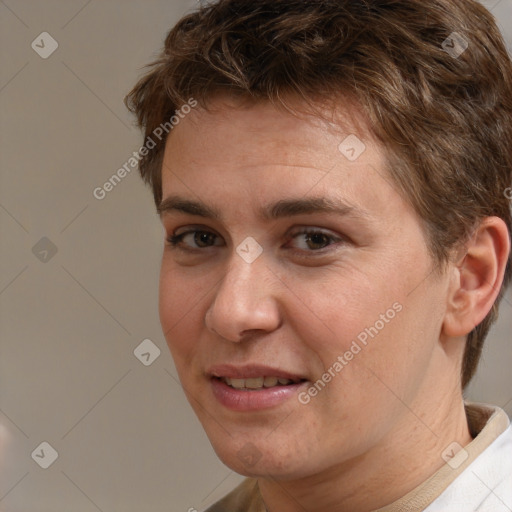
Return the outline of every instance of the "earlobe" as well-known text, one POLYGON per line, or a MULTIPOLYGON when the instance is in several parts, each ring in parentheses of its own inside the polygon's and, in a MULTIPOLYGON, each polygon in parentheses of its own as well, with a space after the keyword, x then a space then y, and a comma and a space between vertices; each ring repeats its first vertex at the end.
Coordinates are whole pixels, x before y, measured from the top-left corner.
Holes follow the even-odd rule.
POLYGON ((510 250, 510 239, 507 227, 504 221, 497 217, 489 217, 482 221, 466 245, 463 257, 453 265, 452 270, 453 274, 448 293, 447 302, 447 308, 443 325, 443 334, 448 337, 460 337, 468 334, 483 321, 491 309, 500 291, 502 285, 510 250))

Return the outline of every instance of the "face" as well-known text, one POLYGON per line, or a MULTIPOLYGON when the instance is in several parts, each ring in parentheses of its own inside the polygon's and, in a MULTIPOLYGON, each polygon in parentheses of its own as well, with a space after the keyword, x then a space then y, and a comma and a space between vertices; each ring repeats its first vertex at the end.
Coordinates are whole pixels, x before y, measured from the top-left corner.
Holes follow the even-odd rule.
POLYGON ((297 117, 264 104, 241 108, 218 98, 215 111, 194 110, 172 132, 167 143, 162 174, 163 196, 161 216, 167 238, 162 261, 160 285, 160 318, 182 385, 218 456, 239 474, 290 479, 317 474, 383 446, 391 430, 406 424, 410 415, 406 407, 423 395, 442 325, 447 282, 431 273, 433 266, 419 218, 391 185, 381 148, 367 135, 356 131, 342 111, 336 127, 312 117, 297 117))

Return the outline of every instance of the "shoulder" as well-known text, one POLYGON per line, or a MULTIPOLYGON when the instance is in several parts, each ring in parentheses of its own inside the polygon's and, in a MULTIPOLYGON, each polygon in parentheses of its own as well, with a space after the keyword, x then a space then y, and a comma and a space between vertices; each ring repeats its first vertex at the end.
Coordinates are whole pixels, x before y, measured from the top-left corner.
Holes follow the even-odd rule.
POLYGON ((463 510, 485 512, 509 512, 512 508, 512 450, 512 425, 503 410, 496 409, 485 429, 476 437, 474 442, 478 440, 480 436, 488 438, 485 447, 458 476, 446 490, 427 508, 425 512, 435 512, 448 509, 446 507, 454 504, 466 506, 463 510))

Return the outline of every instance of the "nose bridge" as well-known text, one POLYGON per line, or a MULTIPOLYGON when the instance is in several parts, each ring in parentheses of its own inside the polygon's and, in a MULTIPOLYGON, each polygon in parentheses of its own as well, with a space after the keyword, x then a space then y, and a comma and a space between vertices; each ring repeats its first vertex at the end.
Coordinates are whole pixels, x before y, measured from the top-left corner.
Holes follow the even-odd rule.
POLYGON ((231 257, 226 275, 230 274, 234 282, 243 287, 247 285, 253 285, 270 281, 269 276, 272 273, 268 267, 268 259, 264 253, 263 248, 258 244, 259 251, 253 246, 258 243, 253 238, 248 238, 241 243, 231 257))
POLYGON ((268 276, 271 272, 262 257, 250 263, 246 262, 238 253, 233 253, 223 277, 207 314, 207 326, 219 335, 231 341, 239 341, 245 331, 262 330, 269 331, 275 329, 279 324, 279 315, 277 305, 273 293, 272 279, 268 276))

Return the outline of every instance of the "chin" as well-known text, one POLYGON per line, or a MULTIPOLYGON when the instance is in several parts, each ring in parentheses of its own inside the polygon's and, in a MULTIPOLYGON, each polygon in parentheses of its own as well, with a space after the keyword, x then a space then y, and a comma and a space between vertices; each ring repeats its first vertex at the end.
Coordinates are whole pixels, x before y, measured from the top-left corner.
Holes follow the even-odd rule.
POLYGON ((307 476, 312 473, 305 468, 304 461, 308 459, 307 455, 299 453, 294 445, 284 449, 282 442, 276 436, 275 443, 267 442, 264 446, 261 441, 264 435, 251 437, 244 436, 243 438, 231 437, 226 434, 222 439, 215 439, 209 436, 210 441, 215 452, 224 465, 243 476, 257 478, 270 478, 278 480, 292 480, 307 476))
MULTIPOLYGON (((256 478, 271 478, 277 480, 292 480, 301 477, 300 473, 294 470, 295 464, 288 458, 280 461, 274 460, 270 460, 264 454, 258 462, 240 460, 237 453, 224 454, 223 456, 216 452, 222 462, 231 469, 242 476, 256 478)), ((302 467, 301 473, 304 471, 302 467)))

